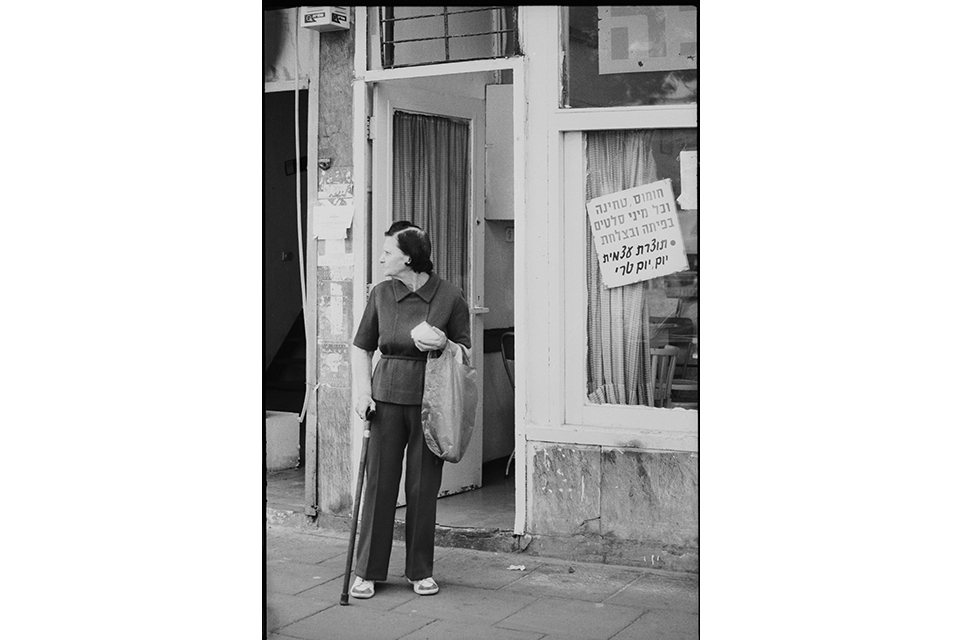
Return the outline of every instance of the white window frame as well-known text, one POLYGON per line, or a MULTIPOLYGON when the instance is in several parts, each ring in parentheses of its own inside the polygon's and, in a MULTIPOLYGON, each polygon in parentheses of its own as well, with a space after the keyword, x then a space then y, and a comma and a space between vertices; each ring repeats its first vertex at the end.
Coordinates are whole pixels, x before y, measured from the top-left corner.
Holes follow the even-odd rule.
MULTIPOLYGON (((547 419, 528 426, 527 438, 538 441, 638 448, 646 450, 696 452, 698 448, 698 411, 623 405, 605 405, 590 403, 586 396, 587 306, 586 283, 586 235, 583 213, 585 209, 585 171, 582 147, 583 132, 597 130, 637 130, 694 128, 698 126, 696 104, 584 109, 559 108, 562 85, 562 70, 556 67, 551 75, 544 68, 531 74, 530 95, 554 95, 553 107, 543 112, 547 146, 547 208, 561 213, 547 246, 558 246, 557 253, 549 261, 556 286, 551 288, 549 344, 554 346, 549 373, 550 397, 563 399, 547 407, 547 419)), ((557 12, 555 32, 556 61, 561 61, 562 20, 557 12)), ((552 59, 545 51, 542 59, 552 59)), ((536 117, 531 104, 531 119, 536 117)))
POLYGON ((583 143, 584 135, 582 131, 567 131, 563 137, 564 209, 565 299, 564 316, 566 320, 565 334, 567 361, 564 371, 565 423, 572 425, 587 425, 609 429, 612 435, 621 435, 620 430, 628 430, 641 448, 696 451, 697 410, 656 408, 645 406, 598 404, 589 402, 586 397, 587 341, 587 296, 586 283, 588 238, 584 223, 585 204, 583 143))

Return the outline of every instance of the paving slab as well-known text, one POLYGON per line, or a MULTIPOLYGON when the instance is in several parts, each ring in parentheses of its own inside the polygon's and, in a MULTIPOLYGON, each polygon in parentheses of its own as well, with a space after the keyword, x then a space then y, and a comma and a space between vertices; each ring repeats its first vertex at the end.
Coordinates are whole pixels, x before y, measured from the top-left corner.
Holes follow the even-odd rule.
POLYGON ((393 609, 394 612, 415 614, 435 618, 474 624, 492 625, 515 613, 535 601, 534 597, 472 587, 456 584, 441 586, 440 592, 432 596, 420 596, 393 609))
POLYGON ((268 592, 266 599, 266 608, 265 612, 268 633, 274 631, 282 627, 315 614, 336 604, 334 601, 324 600, 314 597, 304 596, 294 596, 278 593, 268 592))
POLYGON ((612 640, 696 640, 699 636, 699 616, 685 612, 658 610, 654 610, 644 614, 638 619, 612 638, 612 640))
POLYGON ((521 579, 527 573, 542 565, 543 563, 518 554, 507 554, 458 549, 452 551, 439 560, 435 560, 435 578, 442 588, 447 584, 458 584, 487 589, 500 589, 521 579), (509 570, 510 565, 524 566, 526 571, 509 570))
POLYGON ((613 595, 603 601, 604 603, 638 608, 646 610, 653 609, 666 609, 682 611, 690 613, 699 613, 699 581, 695 579, 670 577, 654 574, 643 574, 613 595))
MULTIPOLYGON (((375 583, 375 594, 373 598, 363 599, 349 598, 347 607, 356 607, 376 609, 384 611, 388 611, 406 602, 421 597, 413 592, 412 587, 405 580, 391 579, 386 582, 375 583)), ((342 577, 344 566, 340 566, 338 578, 304 592, 299 595, 310 595, 321 600, 332 600, 339 606, 343 586, 342 577)))
POLYGON ((496 624, 495 627, 526 631, 572 636, 581 640, 607 640, 636 620, 643 612, 632 608, 559 598, 541 598, 496 624))
POLYGON ((286 527, 274 527, 277 531, 269 530, 267 535, 266 554, 267 560, 293 560, 307 564, 316 564, 346 553, 348 542, 344 540, 301 533, 286 527))
MULTIPOLYGON (((387 572, 387 582, 405 582, 405 567, 406 561, 405 550, 402 543, 393 545, 387 572)), ((342 553, 318 564, 326 569, 338 571, 341 578, 346 567, 346 544, 342 553)), ((439 560, 449 554, 451 550, 447 549, 435 548, 435 570, 439 560)), ((351 566, 352 577, 356 575, 356 557, 351 566)))
MULTIPOLYGON (((392 579, 396 578, 400 579, 405 578, 406 558, 405 544, 402 542, 395 542, 392 547, 388 571, 388 578, 392 579)), ((436 572, 438 563, 447 556, 454 550, 450 548, 439 547, 435 547, 434 552, 434 567, 436 572)))
POLYGON ((481 625, 475 625, 449 620, 438 620, 408 635, 403 636, 402 640, 538 640, 542 639, 542 633, 518 631, 481 625))
POLYGON ((542 565, 531 571, 525 572, 522 578, 504 587, 505 590, 537 596, 547 596, 576 599, 591 602, 601 602, 612 596, 636 579, 637 571, 609 566, 593 566, 582 563, 572 564, 551 564, 542 565))
POLYGON ((274 640, 362 639, 367 640, 422 640, 439 638, 494 640, 695 640, 699 631, 699 578, 630 567, 621 567, 530 556, 503 551, 496 552, 437 546, 435 576, 442 590, 435 596, 418 597, 404 578, 405 552, 402 540, 393 544, 387 582, 377 583, 377 596, 367 600, 350 599, 350 606, 339 606, 348 535, 324 530, 303 530, 290 527, 268 527, 265 566, 267 602, 265 613, 269 636, 274 640), (510 565, 525 565, 525 571, 509 570, 510 565))
POLYGON ((332 566, 306 564, 282 560, 268 560, 266 564, 266 586, 267 592, 295 595, 329 581, 343 574, 343 566, 340 567, 339 572, 335 571, 332 566))
POLYGON ((280 634, 303 640, 397 640, 433 622, 430 618, 360 607, 338 605, 279 629, 280 634))

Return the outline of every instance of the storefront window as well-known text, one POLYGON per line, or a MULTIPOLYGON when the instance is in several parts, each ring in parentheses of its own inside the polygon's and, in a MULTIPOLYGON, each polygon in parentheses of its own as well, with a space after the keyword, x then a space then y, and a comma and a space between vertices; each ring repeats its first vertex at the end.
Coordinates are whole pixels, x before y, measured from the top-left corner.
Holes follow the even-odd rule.
POLYGON ((693 6, 575 6, 564 8, 566 25, 563 42, 565 48, 562 107, 587 108, 696 103, 698 98, 697 63, 697 8, 693 6))
POLYGON ((592 131, 584 133, 586 225, 587 345, 586 395, 589 403, 662 407, 699 408, 698 280, 697 139, 696 129, 644 130, 592 131))

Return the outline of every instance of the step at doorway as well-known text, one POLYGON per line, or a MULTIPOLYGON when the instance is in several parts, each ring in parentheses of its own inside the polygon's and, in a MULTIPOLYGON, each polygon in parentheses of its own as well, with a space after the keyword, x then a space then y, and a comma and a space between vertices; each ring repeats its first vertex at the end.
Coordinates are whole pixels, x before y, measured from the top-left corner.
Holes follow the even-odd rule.
MULTIPOLYGON (((483 465, 483 486, 476 490, 443 497, 438 500, 437 525, 445 527, 479 529, 497 529, 512 532, 515 517, 514 466, 510 463, 510 475, 505 475, 509 457, 489 461, 483 465)), ((266 477, 266 507, 270 509, 304 513, 304 469, 299 467, 268 473, 266 477)), ((399 507, 394 520, 405 522, 406 507, 399 507)))
MULTIPOLYGON (((512 530, 514 525, 515 509, 514 476, 511 464, 511 473, 508 477, 505 473, 509 457, 486 462, 482 467, 482 486, 478 489, 439 498, 437 502, 437 525, 449 527, 512 530)), ((399 507, 396 513, 395 521, 405 521, 406 507, 399 507)))

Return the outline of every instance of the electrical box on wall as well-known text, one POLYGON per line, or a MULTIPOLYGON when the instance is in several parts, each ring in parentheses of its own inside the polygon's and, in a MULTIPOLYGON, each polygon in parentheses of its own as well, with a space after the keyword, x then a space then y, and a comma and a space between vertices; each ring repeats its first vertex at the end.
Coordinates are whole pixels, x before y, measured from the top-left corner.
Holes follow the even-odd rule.
POLYGON ((299 26, 321 32, 350 30, 350 20, 348 7, 342 6, 308 6, 299 8, 299 26))

